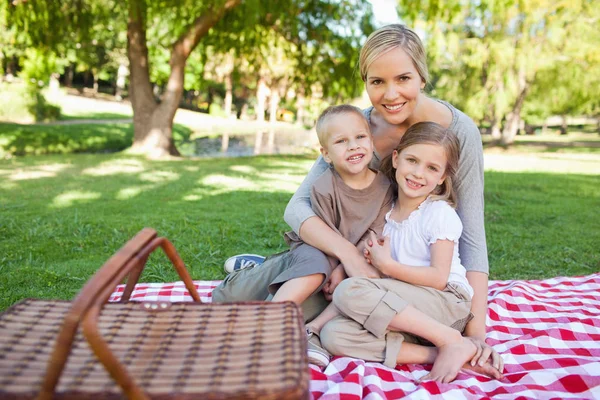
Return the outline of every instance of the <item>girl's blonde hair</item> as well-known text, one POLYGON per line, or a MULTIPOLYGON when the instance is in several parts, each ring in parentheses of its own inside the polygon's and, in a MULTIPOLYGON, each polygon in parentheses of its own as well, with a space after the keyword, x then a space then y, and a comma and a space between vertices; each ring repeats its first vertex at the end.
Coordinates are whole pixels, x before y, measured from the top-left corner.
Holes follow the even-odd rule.
MULTIPOLYGON (((456 135, 453 131, 433 122, 420 122, 409 127, 401 139, 398 145, 395 149, 399 155, 405 149, 413 145, 420 144, 430 144, 442 146, 446 154, 447 162, 444 181, 433 190, 431 194, 432 199, 437 200, 444 200, 454 207, 457 205, 457 199, 453 186, 453 182, 459 163, 460 144, 456 135)), ((392 157, 393 153, 383 159, 380 168, 381 172, 387 176, 392 184, 395 193, 398 193, 398 185, 396 179, 396 168, 393 167, 392 157)))
POLYGON ((429 77, 426 59, 426 52, 420 39, 415 32, 403 25, 399 24, 392 24, 383 27, 371 33, 362 48, 360 53, 359 64, 360 72, 362 80, 366 82, 368 69, 371 65, 378 57, 391 50, 398 47, 405 51, 412 61, 420 76, 423 83, 427 84, 429 77))

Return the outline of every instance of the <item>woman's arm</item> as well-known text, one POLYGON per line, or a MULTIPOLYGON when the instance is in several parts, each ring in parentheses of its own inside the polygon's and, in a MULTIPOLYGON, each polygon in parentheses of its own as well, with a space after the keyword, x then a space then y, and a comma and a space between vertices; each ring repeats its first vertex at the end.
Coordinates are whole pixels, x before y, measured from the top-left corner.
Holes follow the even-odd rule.
POLYGON ((488 277, 488 275, 484 273, 475 271, 468 271, 466 275, 469 282, 474 291, 474 295, 472 299, 471 311, 475 317, 467 324, 464 335, 473 337, 485 342, 486 334, 486 330, 485 326, 487 310, 488 277))
POLYGON ((300 237, 306 243, 341 261, 348 276, 380 277, 378 271, 368 264, 360 252, 354 245, 332 229, 316 215, 311 206, 310 197, 311 188, 318 177, 330 167, 320 155, 317 160, 287 205, 284 215, 284 220, 300 237))
POLYGON ((284 214, 284 220, 291 228, 295 232, 301 237, 300 229, 303 223, 308 219, 316 216, 316 215, 311 206, 310 195, 312 186, 317 179, 319 177, 329 168, 329 164, 324 159, 320 155, 311 168, 307 175, 290 200, 287 205, 284 214))
POLYGON ((459 171, 457 172, 456 187, 458 202, 457 212, 463 224, 463 234, 459 242, 459 252, 462 264, 467 270, 467 278, 474 291, 471 308, 474 317, 467 325, 465 329, 465 335, 470 337, 479 348, 472 360, 472 365, 476 364, 483 365, 491 355, 492 364, 502 372, 503 362, 498 353, 485 343, 489 267, 484 222, 484 176, 483 153, 480 131, 470 118, 459 112, 459 120, 455 127, 459 137, 461 146, 459 171))

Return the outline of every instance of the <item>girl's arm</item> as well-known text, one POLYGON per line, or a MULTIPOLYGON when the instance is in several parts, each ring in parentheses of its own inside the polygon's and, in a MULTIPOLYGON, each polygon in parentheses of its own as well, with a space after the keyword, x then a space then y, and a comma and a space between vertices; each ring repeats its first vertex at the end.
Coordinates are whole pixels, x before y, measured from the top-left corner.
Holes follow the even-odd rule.
POLYGON ((284 220, 300 237, 306 243, 341 261, 347 274, 353 276, 379 277, 379 273, 365 261, 360 252, 355 246, 332 229, 315 214, 311 207, 310 198, 310 191, 315 181, 329 166, 320 155, 317 160, 296 192, 288 203, 284 215, 284 220))
POLYGON ((450 240, 438 240, 430 245, 431 259, 431 264, 429 267, 417 266, 411 266, 398 262, 392 258, 389 241, 389 237, 384 237, 383 241, 377 239, 375 235, 371 232, 371 240, 372 246, 365 252, 365 256, 369 262, 385 275, 415 285, 431 287, 440 290, 444 290, 447 284, 450 271, 455 242, 450 240))

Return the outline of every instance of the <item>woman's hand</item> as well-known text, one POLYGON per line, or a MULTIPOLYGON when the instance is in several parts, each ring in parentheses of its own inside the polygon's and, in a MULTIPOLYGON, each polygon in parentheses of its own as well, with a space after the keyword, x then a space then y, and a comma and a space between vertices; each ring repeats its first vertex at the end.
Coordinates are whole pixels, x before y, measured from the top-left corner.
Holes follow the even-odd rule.
POLYGON ((483 367, 489 359, 491 362, 491 366, 496 369, 502 374, 504 366, 504 362, 501 356, 490 346, 483 340, 477 337, 470 336, 466 336, 471 342, 475 344, 477 350, 470 362, 470 365, 474 367, 476 366, 483 367))

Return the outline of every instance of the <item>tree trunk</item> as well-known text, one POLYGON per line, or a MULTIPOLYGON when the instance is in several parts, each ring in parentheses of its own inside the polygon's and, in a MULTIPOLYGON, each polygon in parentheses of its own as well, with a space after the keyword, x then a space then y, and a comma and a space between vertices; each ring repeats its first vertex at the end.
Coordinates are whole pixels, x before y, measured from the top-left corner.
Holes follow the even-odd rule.
POLYGON ((99 90, 99 86, 98 79, 99 81, 98 74, 96 71, 93 71, 93 93, 98 94, 99 90))
POLYGON ((120 63, 117 73, 116 89, 116 93, 115 95, 118 100, 123 100, 124 91, 126 87, 127 78, 129 74, 129 71, 127 67, 124 63, 120 63))
POLYGON ((74 65, 70 63, 65 74, 65 86, 70 88, 72 86, 74 74, 74 65))
POLYGON ((159 106, 154 99, 149 74, 149 61, 146 34, 146 20, 147 6, 145 0, 128 0, 128 29, 127 34, 128 40, 127 49, 130 66, 130 95, 134 117, 134 140, 131 150, 135 153, 145 154, 151 157, 163 157, 169 155, 180 155, 174 144, 172 132, 173 120, 183 93, 185 64, 191 52, 197 45, 202 37, 221 19, 225 12, 239 4, 241 0, 227 0, 219 9, 212 9, 194 20, 172 46, 170 62, 171 72, 159 106))
POLYGON ((511 111, 507 116, 502 134, 501 143, 503 145, 508 145, 513 144, 519 128, 521 119, 520 114, 529 88, 529 84, 525 80, 524 74, 522 77, 520 88, 521 87, 519 94, 516 99, 511 111))
POLYGON ((232 73, 231 71, 226 74, 224 78, 225 88, 224 111, 227 118, 229 118, 231 114, 232 108, 233 96, 232 91, 233 87, 232 82, 232 73))
POLYGON ((229 134, 228 132, 224 132, 222 136, 221 147, 221 151, 222 153, 226 153, 228 149, 229 143, 229 134))
POLYGON ((568 131, 568 129, 567 116, 563 115, 561 117, 562 124, 561 122, 560 133, 560 135, 567 135, 568 131))
POLYGON ((304 125, 305 107, 305 100, 306 102, 305 96, 304 89, 299 89, 297 95, 296 105, 297 109, 296 116, 296 124, 300 125, 304 125))
POLYGON ((277 112, 280 100, 279 89, 278 84, 273 84, 271 88, 270 104, 269 132, 267 144, 267 154, 273 154, 274 150, 275 126, 277 119, 277 112))
POLYGON ((254 154, 260 154, 262 147, 262 139, 265 126, 264 127, 265 117, 265 108, 268 90, 265 80, 261 75, 257 87, 257 103, 255 109, 257 125, 257 131, 254 149, 254 154))
POLYGON ((84 73, 84 88, 88 87, 90 79, 91 72, 88 70, 87 69, 84 73))

